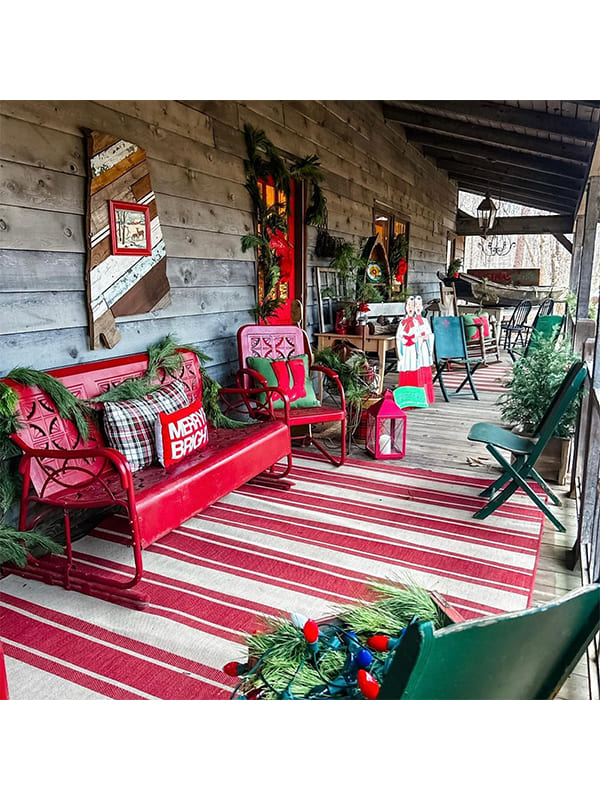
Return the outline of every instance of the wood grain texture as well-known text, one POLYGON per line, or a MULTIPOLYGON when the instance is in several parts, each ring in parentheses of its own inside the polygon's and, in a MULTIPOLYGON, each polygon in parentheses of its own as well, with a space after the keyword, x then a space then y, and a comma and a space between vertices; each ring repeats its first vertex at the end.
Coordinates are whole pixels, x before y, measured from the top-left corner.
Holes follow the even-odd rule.
POLYGON ((38 287, 42 291, 52 288, 56 291, 84 291, 85 267, 85 258, 83 254, 75 253, 61 253, 42 251, 33 251, 0 249, 0 292, 24 292, 31 291, 32 287, 38 287))
POLYGON ((0 219, 5 224, 0 224, 0 248, 16 250, 33 250, 65 252, 85 252, 85 236, 83 228, 83 217, 78 215, 19 207, 0 205, 0 219))
POLYGON ((85 205, 85 180, 82 176, 63 173, 13 162, 0 160, 0 203, 13 206, 78 214, 84 213, 85 205))

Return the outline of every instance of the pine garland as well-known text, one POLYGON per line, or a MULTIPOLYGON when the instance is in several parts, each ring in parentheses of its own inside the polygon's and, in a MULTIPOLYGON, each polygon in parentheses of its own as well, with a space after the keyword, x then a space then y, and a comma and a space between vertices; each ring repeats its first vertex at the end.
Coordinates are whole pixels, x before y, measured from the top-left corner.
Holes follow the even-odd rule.
MULTIPOLYGON (((366 356, 362 355, 345 362, 336 354, 332 348, 322 348, 314 353, 314 364, 328 368, 334 371, 338 376, 342 385, 347 405, 354 408, 360 408, 363 400, 371 393, 371 389, 362 374, 367 362, 366 356)), ((337 387, 327 380, 327 390, 333 393, 337 387)))
MULTIPOLYGON (((261 620, 264 630, 247 636, 248 662, 238 674, 243 676, 233 695, 243 692, 252 696, 253 691, 267 699, 293 699, 359 696, 355 679, 350 676, 348 669, 351 648, 368 647, 368 637, 375 635, 398 637, 410 623, 432 621, 435 630, 445 626, 447 621, 426 590, 410 581, 404 584, 371 583, 368 588, 375 596, 376 600, 340 608, 333 622, 320 625, 320 644, 318 657, 311 656, 302 630, 287 617, 261 620)), ((383 673, 393 654, 373 654, 373 665, 379 673, 383 673)))
POLYGON ((59 554, 63 552, 63 545, 54 541, 50 538, 36 530, 21 532, 0 523, 0 564, 11 562, 20 567, 25 567, 29 553, 35 550, 39 551, 39 555, 48 553, 59 554))
POLYGON ((287 223, 282 204, 276 203, 268 206, 263 199, 259 187, 259 180, 271 178, 276 188, 289 196, 292 179, 307 180, 312 186, 312 197, 305 216, 306 223, 312 225, 322 225, 326 217, 326 203, 320 184, 323 178, 317 155, 313 154, 297 161, 289 167, 264 132, 245 123, 244 135, 248 157, 244 162, 246 177, 246 188, 253 202, 256 218, 256 233, 244 235, 241 240, 243 253, 252 248, 256 250, 257 265, 263 280, 262 295, 255 310, 259 319, 266 321, 285 302, 272 295, 280 279, 281 274, 279 258, 271 247, 271 238, 278 232, 287 233, 287 223))

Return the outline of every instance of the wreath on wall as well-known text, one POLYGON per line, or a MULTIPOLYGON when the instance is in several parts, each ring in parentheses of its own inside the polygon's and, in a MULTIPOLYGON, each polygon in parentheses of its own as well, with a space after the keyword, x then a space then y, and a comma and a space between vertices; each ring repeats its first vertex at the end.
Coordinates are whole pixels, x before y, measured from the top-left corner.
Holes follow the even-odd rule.
POLYGON ((267 205, 260 190, 259 180, 271 178, 276 189, 289 196, 292 180, 305 180, 311 186, 311 198, 305 216, 306 224, 320 226, 326 222, 326 202, 321 189, 322 175, 317 155, 313 154, 291 164, 287 163, 263 131, 244 124, 244 134, 248 158, 244 160, 246 187, 254 205, 256 233, 244 235, 241 240, 243 253, 253 247, 256 251, 256 264, 262 280, 262 297, 258 296, 258 304, 255 312, 258 319, 264 322, 285 302, 275 295, 275 290, 281 277, 281 259, 289 250, 290 246, 287 242, 287 221, 284 206, 280 203, 267 205))

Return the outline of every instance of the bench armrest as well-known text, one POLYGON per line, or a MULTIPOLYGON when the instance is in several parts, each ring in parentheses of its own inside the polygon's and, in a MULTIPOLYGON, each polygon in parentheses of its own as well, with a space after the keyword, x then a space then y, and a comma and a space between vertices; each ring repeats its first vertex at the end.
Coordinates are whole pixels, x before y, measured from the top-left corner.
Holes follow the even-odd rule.
POLYGON ((13 435, 13 439, 23 451, 19 467, 24 479, 24 490, 29 488, 31 465, 32 461, 37 461, 40 467, 47 477, 40 497, 44 496, 45 490, 54 484, 65 485, 61 478, 66 472, 78 470, 83 474, 87 474, 87 478, 81 482, 82 487, 98 480, 98 476, 102 470, 98 471, 87 471, 80 467, 69 467, 69 462, 80 461, 88 459, 102 459, 113 467, 119 477, 121 487, 129 492, 133 490, 133 484, 131 468, 125 456, 114 448, 103 447, 83 448, 75 450, 53 449, 39 449, 31 448, 16 435, 13 435), (61 462, 59 466, 44 464, 49 460, 61 462))

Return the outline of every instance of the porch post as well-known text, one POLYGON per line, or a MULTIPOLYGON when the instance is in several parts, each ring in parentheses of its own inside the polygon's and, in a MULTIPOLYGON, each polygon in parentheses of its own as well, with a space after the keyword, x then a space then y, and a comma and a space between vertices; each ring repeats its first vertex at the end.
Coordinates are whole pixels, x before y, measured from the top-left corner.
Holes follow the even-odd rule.
POLYGON ((572 253, 569 284, 569 291, 576 295, 579 285, 579 281, 581 258, 582 244, 584 228, 584 215, 578 215, 576 219, 572 253))
POLYGON ((591 286, 597 225, 600 217, 600 174, 590 177, 588 184, 580 261, 576 320, 589 318, 589 305, 591 294, 591 286))

